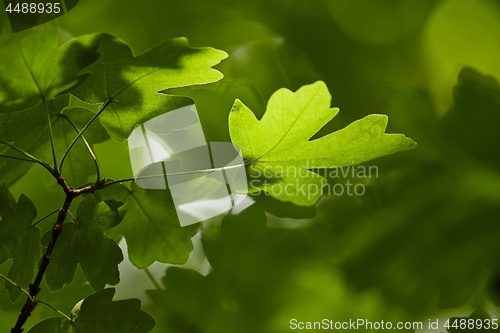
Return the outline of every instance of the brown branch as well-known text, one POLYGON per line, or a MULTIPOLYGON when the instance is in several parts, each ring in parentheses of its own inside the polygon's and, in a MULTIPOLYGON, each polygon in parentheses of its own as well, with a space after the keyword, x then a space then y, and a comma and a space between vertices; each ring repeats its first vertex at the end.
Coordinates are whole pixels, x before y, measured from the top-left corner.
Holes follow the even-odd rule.
POLYGON ((24 325, 34 309, 36 305, 36 297, 40 291, 40 285, 46 270, 50 262, 51 256, 57 240, 62 231, 65 218, 67 217, 69 208, 73 200, 77 197, 82 194, 95 192, 96 188, 96 184, 89 185, 80 189, 74 189, 68 185, 62 177, 57 178, 58 184, 62 187, 66 195, 66 196, 63 206, 60 210, 56 221, 52 229, 52 235, 45 254, 42 259, 37 275, 33 283, 29 285, 29 293, 31 297, 28 298, 22 309, 15 326, 11 329, 11 333, 22 333, 24 325))

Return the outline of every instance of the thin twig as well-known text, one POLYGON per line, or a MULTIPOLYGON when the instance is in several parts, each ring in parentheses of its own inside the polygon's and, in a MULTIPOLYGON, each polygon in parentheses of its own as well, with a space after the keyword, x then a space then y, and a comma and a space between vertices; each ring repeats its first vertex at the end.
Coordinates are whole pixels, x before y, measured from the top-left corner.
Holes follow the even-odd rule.
POLYGON ((145 268, 144 271, 150 281, 157 290, 162 290, 162 289, 152 274, 148 268, 145 268))
POLYGON ((47 218, 51 216, 59 211, 60 211, 59 207, 58 209, 56 209, 52 212, 35 222, 29 227, 33 227, 47 218))
POLYGON ((78 189, 74 189, 68 186, 61 176, 57 179, 59 185, 63 188, 66 196, 63 206, 60 210, 56 221, 52 229, 52 235, 45 254, 42 258, 34 283, 29 285, 29 296, 21 311, 15 326, 11 329, 11 333, 22 333, 24 325, 34 309, 37 303, 36 301, 36 297, 40 291, 40 285, 46 270, 50 262, 51 256, 57 240, 62 231, 64 222, 68 214, 69 208, 73 200, 80 195, 87 193, 93 193, 96 189, 96 185, 91 185, 78 189))
POLYGON ((72 319, 64 313, 53 306, 46 302, 41 300, 37 300, 36 303, 40 303, 45 305, 53 310, 62 316, 69 321, 72 321, 72 319))
POLYGON ((19 157, 4 155, 0 154, 0 157, 3 158, 13 159, 23 161, 35 163, 37 161, 30 160, 32 159, 27 159, 19 157))
POLYGON ((1 143, 18 152, 29 158, 32 161, 41 165, 49 171, 52 175, 56 175, 55 174, 54 168, 49 165, 46 163, 39 160, 30 154, 16 147, 10 143, 0 139, 0 143, 1 143))
MULTIPOLYGON (((81 135, 81 138, 86 147, 90 154, 95 166, 96 172, 96 177, 97 181, 95 182, 99 182, 101 178, 100 172, 100 168, 99 168, 96 156, 90 145, 83 135, 81 135)), ((78 134, 80 134, 80 130, 77 126, 70 118, 63 114, 59 115, 68 122, 75 129, 78 134)), ((62 173, 62 162, 61 164, 58 171, 62 173)))
POLYGON ((74 145, 87 129, 98 117, 106 108, 111 102, 111 100, 109 100, 105 103, 104 103, 100 110, 92 117, 77 135, 68 147, 63 156, 59 165, 59 169, 62 169, 62 167, 66 158, 74 145))
POLYGON ((102 186, 105 187, 118 183, 133 181, 145 179, 158 178, 177 176, 189 175, 194 174, 211 173, 219 171, 223 171, 243 167, 247 164, 240 164, 236 165, 214 168, 206 169, 190 171, 171 173, 152 175, 121 179, 117 180, 112 180, 106 183, 102 186))
POLYGON ((33 301, 33 300, 30 294, 24 289, 16 283, 7 277, 2 274, 0 274, 0 278, 4 279, 5 280, 11 284, 22 292, 30 299, 33 301))
POLYGON ((71 212, 71 211, 68 210, 68 215, 70 215, 70 216, 75 223, 77 223, 77 221, 75 217, 71 212))
POLYGON ((52 127, 52 123, 50 117, 49 111, 45 100, 42 96, 42 99, 44 106, 47 119, 47 123, 50 137, 51 147, 53 159, 54 167, 53 165, 55 175, 59 175, 60 173, 58 170, 57 160, 55 148, 54 137, 52 127))

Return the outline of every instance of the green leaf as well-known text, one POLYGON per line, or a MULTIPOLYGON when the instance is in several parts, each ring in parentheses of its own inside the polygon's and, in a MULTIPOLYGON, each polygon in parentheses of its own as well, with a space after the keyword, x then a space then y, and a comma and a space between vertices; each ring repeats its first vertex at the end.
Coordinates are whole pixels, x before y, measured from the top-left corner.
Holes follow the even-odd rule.
MULTIPOLYGON (((53 126, 57 127, 56 121, 65 122, 59 115, 68 104, 69 95, 58 96, 76 86, 83 78, 76 75, 81 69, 96 59, 97 55, 95 51, 97 39, 95 35, 84 36, 74 39, 58 48, 58 29, 56 23, 51 22, 20 33, 0 35, 0 108, 0 138, 43 160, 52 162, 52 154, 50 149, 47 113, 51 119, 53 126)), ((84 152, 84 144, 78 143, 80 147, 76 147, 68 167, 73 173, 67 180, 80 184, 86 182, 93 163, 84 152)), ((0 158, 0 173, 4 182, 10 185, 18 180, 32 165, 18 160, 0 158)), ((68 123, 54 129, 54 138, 59 156, 66 150, 66 143, 74 138, 76 132, 68 123)), ((92 114, 89 110, 77 109, 80 111, 71 111, 77 123, 83 127, 92 114)), ((14 156, 20 156, 17 152, 6 150, 3 154, 14 156)), ((101 135, 94 138, 94 143, 104 140, 101 135)), ((92 129, 99 131, 98 125, 92 129)), ((6 149, 0 146, 0 152, 6 149)))
POLYGON ((497 168, 500 164, 500 156, 491 153, 500 149, 500 135, 498 128, 500 121, 500 86, 498 80, 490 76, 486 76, 471 68, 465 67, 460 72, 456 85, 453 90, 454 102, 452 106, 441 120, 444 132, 448 135, 449 139, 455 143, 458 149, 463 151, 479 161, 494 164, 497 168))
MULTIPOLYGON (((55 292, 72 283, 78 265, 79 263, 87 279, 94 290, 103 289, 106 284, 115 285, 119 282, 118 264, 123 260, 122 252, 116 242, 104 235, 105 231, 118 225, 126 211, 122 208, 118 208, 123 204, 115 201, 108 203, 103 202, 97 203, 92 195, 88 195, 81 202, 77 210, 76 223, 66 222, 53 252, 51 262, 46 271, 46 281, 51 291, 55 292)), ((53 232, 49 231, 44 236, 43 242, 47 244, 53 232)))
POLYGON ((110 288, 99 291, 80 302, 75 306, 71 314, 71 321, 63 317, 48 318, 32 327, 27 333, 113 333, 134 332, 149 332, 155 327, 155 321, 151 316, 140 309, 140 301, 137 299, 132 299, 116 301, 112 301, 115 292, 115 288, 110 288))
MULTIPOLYGON (((39 260, 41 253, 41 247, 40 243, 41 233, 40 228, 31 225, 37 214, 36 208, 30 199, 24 195, 21 195, 17 203, 9 190, 3 183, 0 187, 0 265, 12 258, 13 262, 12 266, 9 271, 8 277, 22 287, 27 287, 31 282, 34 273, 35 263, 39 260)), ((10 299, 14 302, 20 298, 22 292, 7 282, 5 287, 9 292, 10 299)))
POLYGON ((42 105, 59 94, 72 88, 82 79, 77 77, 77 73, 84 67, 96 59, 95 49, 96 35, 83 36, 58 47, 58 28, 56 22, 50 22, 29 30, 12 34, 1 34, 0 39, 0 84, 0 112, 9 112, 18 111, 42 105))
POLYGON ((338 131, 313 140, 309 140, 339 112, 338 108, 330 108, 331 96, 324 82, 319 81, 313 84, 304 86, 294 93, 287 89, 280 89, 271 96, 265 113, 261 120, 257 119, 251 110, 238 100, 234 104, 229 117, 230 134, 233 142, 241 148, 243 156, 250 165, 248 172, 249 177, 257 181, 250 184, 250 191, 265 191, 280 200, 306 206, 314 204, 321 195, 326 179, 309 170, 317 168, 333 168, 358 164, 379 157, 415 147, 415 142, 401 134, 384 134, 388 120, 386 115, 369 115, 338 131))
MULTIPOLYGON (((33 155, 43 142, 48 143, 49 137, 45 112, 44 107, 40 104, 33 108, 22 111, 6 113, 0 113, 0 139, 7 141, 13 144, 17 147, 33 155)), ((7 184, 11 184, 18 180, 24 173, 26 173, 33 164, 11 159, 4 158, 0 158, 0 172, 2 175, 2 181, 7 184)), ((1 154, 13 156, 23 157, 18 153, 8 148, 1 154)), ((49 111, 53 111, 53 103, 48 103, 49 111)), ((0 144, 0 149, 3 150, 7 147, 0 144)))
POLYGON ((49 318, 42 321, 38 323, 29 330, 28 333, 44 332, 49 333, 60 333, 71 332, 69 331, 75 332, 71 328, 71 322, 63 317, 52 317, 54 318, 49 318))
MULTIPOLYGON (((44 106, 40 104, 36 107, 16 112, 0 113, 0 138, 13 144, 17 147, 47 162, 52 160, 52 156, 50 144, 50 138, 44 106)), ((68 108, 69 102, 69 94, 65 94, 55 99, 45 101, 51 120, 55 144, 56 153, 60 158, 77 133, 68 120, 68 117, 80 129, 87 123, 94 114, 92 111, 82 108, 68 108)), ((69 184, 77 186, 85 184, 94 172, 94 165, 89 153, 83 142, 79 140, 68 156, 63 174, 69 184)), ((9 184, 18 180, 33 164, 6 158, 0 158, 0 171, 3 181, 9 184)), ((89 128, 85 135, 91 145, 104 141, 109 137, 104 129, 100 124, 96 123, 89 128)), ((13 156, 22 156, 16 152, 9 149, 1 154, 13 156)), ((0 145, 0 151, 4 150, 5 146, 0 145)))
POLYGON ((130 261, 138 268, 146 268, 155 261, 174 264, 182 264, 186 262, 193 248, 191 238, 199 231, 200 223, 181 228, 170 192, 165 190, 146 190, 132 183, 130 189, 122 185, 113 185, 100 192, 104 198, 112 198, 124 202, 127 206, 128 210, 122 223, 106 233, 117 240, 123 235, 127 242, 130 261))
POLYGON ((101 55, 98 60, 80 72, 90 76, 72 94, 89 103, 103 103, 104 110, 100 117, 100 121, 112 138, 121 141, 126 140, 136 124, 141 123, 173 109, 194 103, 189 99, 184 97, 168 95, 159 92, 166 89, 194 85, 204 84, 217 81, 222 78, 222 73, 210 68, 228 56, 225 52, 209 48, 190 48, 186 39, 182 38, 166 40, 146 52, 134 57, 131 49, 122 41, 110 35, 102 34, 97 52, 101 55))

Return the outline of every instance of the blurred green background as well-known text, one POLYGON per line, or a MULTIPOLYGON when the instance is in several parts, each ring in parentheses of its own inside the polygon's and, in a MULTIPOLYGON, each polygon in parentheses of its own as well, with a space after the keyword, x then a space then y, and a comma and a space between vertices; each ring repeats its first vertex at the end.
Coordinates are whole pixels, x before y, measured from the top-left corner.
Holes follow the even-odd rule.
MULTIPOLYGON (((238 97, 261 117, 271 94, 282 86, 293 90, 320 79, 326 82, 333 97, 332 104, 342 110, 317 136, 336 130, 370 113, 389 114, 388 132, 404 133, 419 143, 416 149, 366 163, 379 168, 378 176, 365 181, 365 196, 326 196, 313 208, 294 207, 261 195, 252 206, 240 214, 226 216, 207 223, 187 268, 168 268, 164 265, 152 265, 150 272, 154 281, 125 261, 121 266, 122 283, 118 285, 117 298, 139 297, 145 308, 158 322, 154 332, 194 333, 219 332, 289 332, 289 320, 312 321, 327 318, 339 321, 361 318, 377 321, 423 321, 473 314, 498 319, 500 302, 500 48, 500 1, 486 0, 256 0, 116 1, 81 0, 79 5, 59 19, 62 40, 84 34, 104 31, 122 38, 139 54, 166 38, 187 36, 192 46, 211 46, 229 52, 229 58, 216 67, 226 76, 218 84, 174 90, 195 100, 207 141, 229 141, 227 118, 233 101, 238 97)), ((12 188, 16 197, 25 192, 37 205, 40 217, 58 207, 63 198, 57 187, 39 168, 34 168, 12 188)), ((132 177, 125 145, 107 141, 95 148, 105 176, 113 178, 132 177)), ((55 294, 41 297, 68 313, 78 300, 92 293, 81 272, 73 285, 55 294)), ((22 302, 12 305, 0 287, 0 331, 7 332, 14 322, 22 302)), ((37 309, 29 323, 54 314, 50 309, 37 309)), ((331 178, 329 184, 344 183, 349 179, 331 178)), ((48 229, 54 221, 43 221, 42 227, 48 229)), ((0 267, 2 274, 8 270, 9 263, 0 267)))

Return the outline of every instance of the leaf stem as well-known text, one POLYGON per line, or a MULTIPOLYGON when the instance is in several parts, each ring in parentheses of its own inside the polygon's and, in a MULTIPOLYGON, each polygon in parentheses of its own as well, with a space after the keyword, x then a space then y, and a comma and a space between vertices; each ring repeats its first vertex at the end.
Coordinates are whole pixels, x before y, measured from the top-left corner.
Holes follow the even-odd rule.
POLYGON ((76 218, 75 217, 71 212, 71 211, 68 210, 68 215, 70 215, 70 216, 74 222, 76 222, 76 218))
POLYGON ((31 162, 36 162, 30 159, 27 159, 19 157, 12 156, 6 155, 4 155, 0 154, 0 157, 5 158, 13 159, 22 161, 31 162))
POLYGON ((24 289, 16 283, 7 277, 2 274, 0 274, 0 278, 4 279, 5 280, 11 284, 22 292, 32 301, 33 301, 33 299, 29 293, 24 289))
MULTIPOLYGON (((96 171, 96 178, 97 178, 96 182, 97 182, 101 179, 100 170, 95 153, 94 152, 88 142, 82 134, 81 138, 87 149, 94 163, 96 171)), ((59 115, 66 120, 75 129, 78 134, 82 133, 75 123, 67 116, 63 114, 59 115)), ((62 172, 63 162, 62 160, 58 171, 62 172)))
POLYGON ((68 215, 70 216, 77 227, 80 228, 79 224, 76 218, 71 212, 72 211, 68 210, 68 215))
POLYGON ((62 316, 69 321, 72 321, 72 319, 67 315, 53 306, 46 302, 41 300, 37 300, 36 303, 40 303, 45 305, 53 310, 62 316))
MULTIPOLYGON (((30 154, 16 147, 10 143, 0 139, 0 143, 1 143, 18 152, 22 154, 27 157, 31 161, 39 164, 48 170, 51 174, 55 176, 56 174, 54 168, 42 161, 41 161, 30 154)), ((1 155, 4 156, 6 155, 1 155)))
POLYGON ((59 207, 58 209, 56 209, 52 212, 48 214, 42 218, 32 224, 30 227, 33 227, 47 218, 60 211, 59 207))
POLYGON ((148 268, 145 268, 144 271, 150 281, 157 290, 162 290, 162 289, 154 277, 151 272, 148 268))
POLYGON ((43 102, 46 115, 47 119, 47 123, 50 137, 51 147, 53 159, 54 167, 53 165, 55 175, 59 175, 60 173, 58 170, 57 160, 55 148, 54 137, 52 127, 52 123, 50 117, 49 111, 45 99, 42 97, 43 102))
POLYGON ((237 164, 239 165, 234 165, 222 167, 206 169, 190 171, 171 173, 152 175, 136 177, 122 179, 116 180, 112 180, 104 184, 103 187, 106 187, 118 183, 127 182, 137 180, 156 178, 162 178, 166 176, 168 177, 177 176, 196 174, 206 173, 210 173, 238 168, 246 166, 246 164, 237 164))
POLYGON ((109 104, 110 104, 111 100, 108 100, 99 110, 87 123, 77 135, 68 147, 63 156, 59 165, 59 169, 62 169, 65 160, 72 148, 78 140, 88 128, 98 117, 105 109, 109 104))

